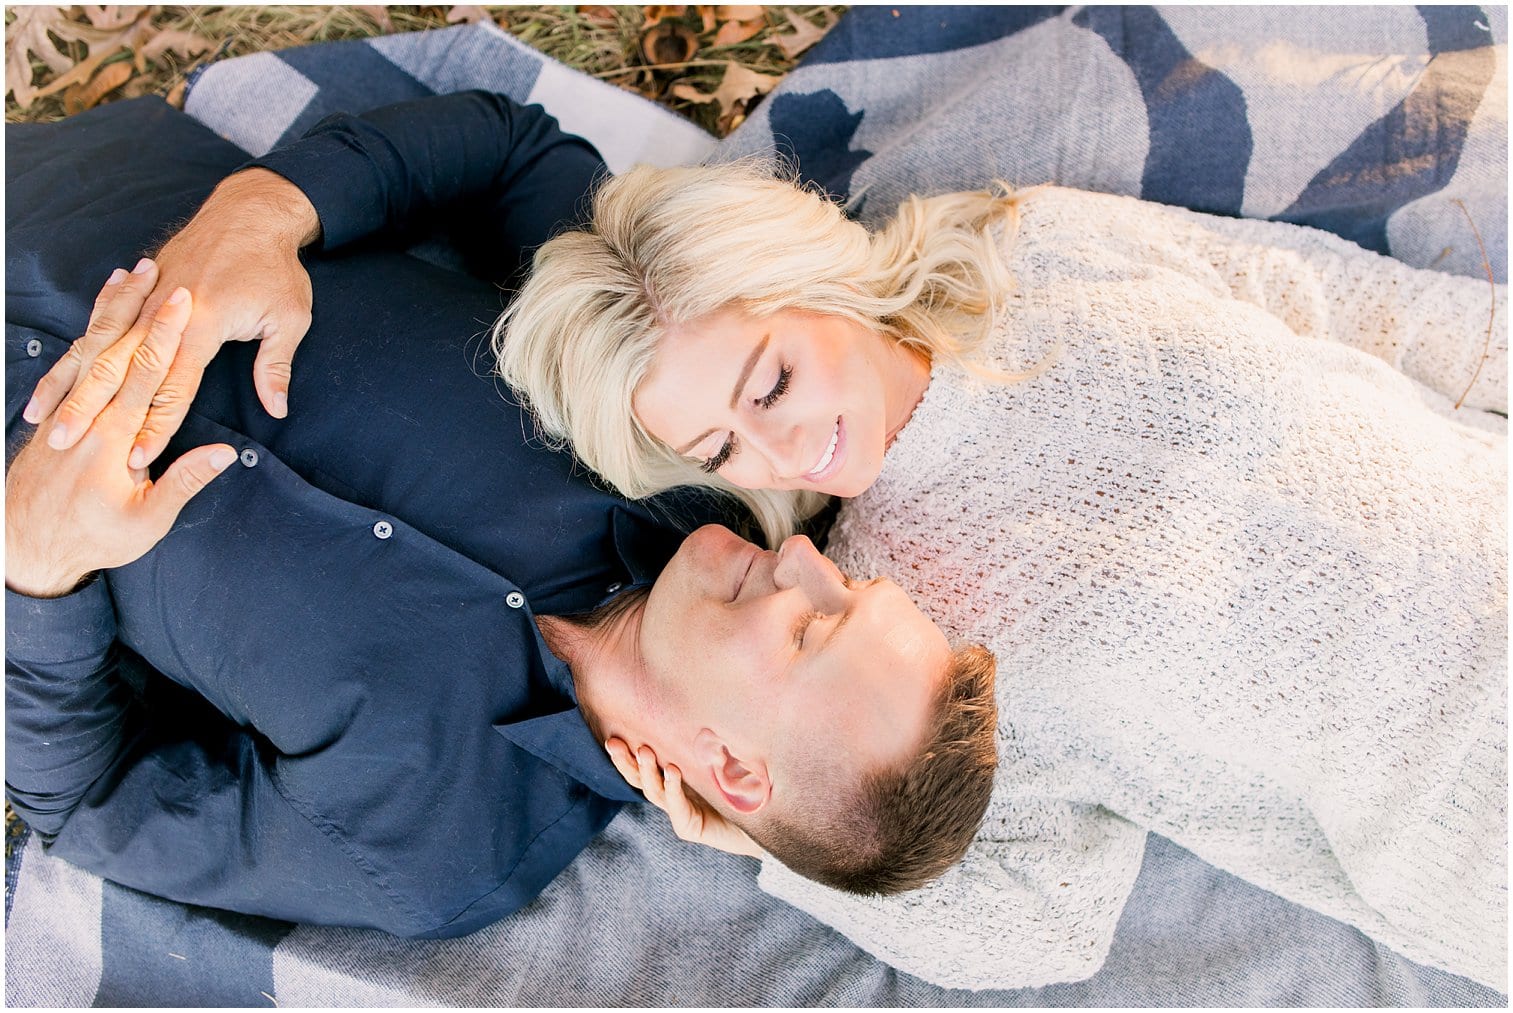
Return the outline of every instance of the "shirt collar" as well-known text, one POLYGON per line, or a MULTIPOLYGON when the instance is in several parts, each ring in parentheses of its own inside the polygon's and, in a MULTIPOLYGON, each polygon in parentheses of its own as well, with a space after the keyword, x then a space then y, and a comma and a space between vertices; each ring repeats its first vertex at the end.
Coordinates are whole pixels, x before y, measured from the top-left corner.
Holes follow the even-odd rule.
POLYGON ((547 680, 569 705, 557 712, 519 721, 494 724, 494 730, 520 747, 546 761, 603 797, 619 801, 640 801, 642 797, 626 783, 615 768, 602 744, 596 741, 577 705, 576 693, 569 667, 550 650, 532 616, 530 623, 547 680))
POLYGON ((643 800, 617 772, 603 746, 596 741, 576 706, 567 710, 518 722, 494 725, 495 730, 518 746, 548 762, 603 797, 618 801, 632 802, 643 800))

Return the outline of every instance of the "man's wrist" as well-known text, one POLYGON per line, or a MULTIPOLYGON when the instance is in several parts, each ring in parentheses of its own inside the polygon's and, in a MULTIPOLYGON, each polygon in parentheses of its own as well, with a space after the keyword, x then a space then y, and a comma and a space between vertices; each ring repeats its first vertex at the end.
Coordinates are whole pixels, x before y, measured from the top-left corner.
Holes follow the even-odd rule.
POLYGON ((240 219, 261 233, 274 235, 301 248, 321 238, 321 224, 315 207, 299 187, 271 170, 255 167, 235 172, 217 186, 199 213, 217 219, 217 226, 236 225, 240 219))
POLYGON ((8 564, 5 584, 6 588, 15 593, 29 598, 44 599, 60 598, 72 594, 90 579, 97 571, 87 572, 78 576, 63 576, 43 573, 31 574, 24 572, 14 573, 8 564))

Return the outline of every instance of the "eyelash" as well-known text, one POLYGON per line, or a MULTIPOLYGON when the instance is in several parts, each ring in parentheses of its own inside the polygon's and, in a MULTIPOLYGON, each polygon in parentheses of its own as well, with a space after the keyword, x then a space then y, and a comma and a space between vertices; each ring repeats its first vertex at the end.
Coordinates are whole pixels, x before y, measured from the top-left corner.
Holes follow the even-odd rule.
POLYGON ((809 626, 822 617, 821 613, 814 611, 809 611, 800 616, 794 627, 794 643, 800 650, 803 646, 803 640, 809 626))
MULTIPOLYGON (((774 406, 788 391, 793 374, 793 368, 785 364, 780 366, 780 373, 776 384, 770 392, 755 402, 765 410, 774 406)), ((736 439, 733 433, 716 454, 700 465, 700 470, 707 474, 713 474, 725 465, 737 451, 736 439)))

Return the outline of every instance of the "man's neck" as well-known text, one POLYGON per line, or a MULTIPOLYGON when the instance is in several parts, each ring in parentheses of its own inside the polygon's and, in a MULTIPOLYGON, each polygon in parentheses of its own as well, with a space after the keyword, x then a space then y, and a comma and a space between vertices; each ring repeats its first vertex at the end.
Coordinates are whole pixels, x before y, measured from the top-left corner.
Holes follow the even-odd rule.
POLYGON ((639 646, 639 633, 646 595, 632 591, 609 605, 583 617, 537 616, 536 621, 547 647, 568 666, 580 706, 605 720, 625 712, 627 701, 632 700, 643 669, 639 646))

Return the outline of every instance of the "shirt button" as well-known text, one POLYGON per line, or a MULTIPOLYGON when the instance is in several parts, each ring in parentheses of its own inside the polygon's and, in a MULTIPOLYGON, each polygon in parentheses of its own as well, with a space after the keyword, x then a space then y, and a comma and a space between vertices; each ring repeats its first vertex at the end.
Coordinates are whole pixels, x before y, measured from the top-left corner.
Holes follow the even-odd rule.
POLYGON ((519 609, 524 605, 525 600, 524 595, 517 591, 509 593, 506 597, 506 603, 510 608, 519 609))
POLYGON ((42 350, 42 344, 39 339, 33 338, 28 341, 26 345, 26 354, 30 357, 38 357, 42 350))
POLYGON ((240 460, 244 467, 251 468, 256 466, 259 461, 259 456, 256 450, 248 448, 242 451, 240 455, 240 460))
POLYGON ((392 525, 386 521, 378 521, 373 526, 373 534, 378 538, 382 540, 387 539, 392 535, 393 531, 392 525))
POLYGON ((606 594, 612 595, 617 593, 624 587, 623 583, 616 582, 609 585, 606 589, 606 594))

